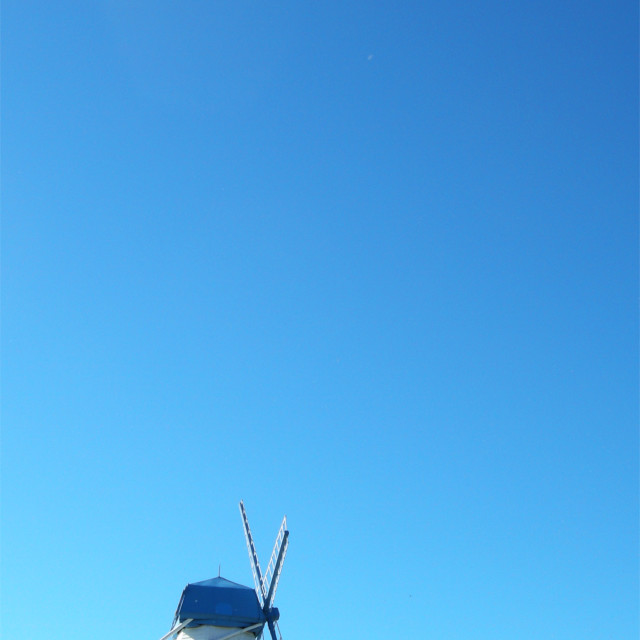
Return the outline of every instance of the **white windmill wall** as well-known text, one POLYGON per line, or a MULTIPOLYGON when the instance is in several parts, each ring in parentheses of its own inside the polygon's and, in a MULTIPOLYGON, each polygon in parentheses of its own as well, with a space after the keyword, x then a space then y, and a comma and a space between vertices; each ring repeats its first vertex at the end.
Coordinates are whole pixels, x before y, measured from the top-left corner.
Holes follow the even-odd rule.
MULTIPOLYGON (((217 640, 229 635, 239 630, 235 628, 206 625, 201 626, 186 628, 179 632, 176 640, 217 640)), ((230 640, 256 640, 255 635, 249 632, 245 632, 233 636, 230 640)))

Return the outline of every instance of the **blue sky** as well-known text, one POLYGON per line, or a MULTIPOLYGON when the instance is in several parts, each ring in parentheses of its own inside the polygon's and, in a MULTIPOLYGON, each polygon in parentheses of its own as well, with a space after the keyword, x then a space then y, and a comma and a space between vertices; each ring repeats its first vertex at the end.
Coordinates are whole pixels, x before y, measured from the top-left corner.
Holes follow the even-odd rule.
POLYGON ((283 514, 287 513, 292 539, 277 597, 284 640, 360 634, 375 640, 405 629, 432 639, 634 638, 638 637, 638 13, 633 2, 160 2, 4 0, 2 10, 2 636, 60 638, 158 638, 167 631, 184 584, 217 576, 252 584, 237 503, 243 497, 264 564, 283 514))

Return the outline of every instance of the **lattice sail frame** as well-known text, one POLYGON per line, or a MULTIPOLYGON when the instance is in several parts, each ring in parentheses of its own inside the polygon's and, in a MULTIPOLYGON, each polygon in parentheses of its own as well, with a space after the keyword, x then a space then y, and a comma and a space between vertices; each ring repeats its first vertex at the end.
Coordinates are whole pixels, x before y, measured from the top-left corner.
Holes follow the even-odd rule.
POLYGON ((270 607, 273 601, 280 577, 284 560, 288 546, 288 539, 287 520, 285 515, 277 535, 267 569, 262 578, 262 585, 263 591, 267 591, 265 606, 270 607))

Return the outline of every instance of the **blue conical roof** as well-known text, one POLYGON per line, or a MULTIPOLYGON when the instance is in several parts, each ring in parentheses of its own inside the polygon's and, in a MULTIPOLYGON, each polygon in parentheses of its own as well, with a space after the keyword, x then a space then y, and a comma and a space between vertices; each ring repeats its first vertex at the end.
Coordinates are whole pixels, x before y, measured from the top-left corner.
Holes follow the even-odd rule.
MULTIPOLYGON (((176 621, 181 622, 188 619, 194 619, 192 624, 207 624, 219 626, 242 628, 256 624, 266 622, 266 618, 260 606, 255 589, 232 582, 220 577, 199 582, 188 584, 183 591, 181 599, 176 612, 176 621)), ((256 628, 256 636, 262 628, 256 628)))

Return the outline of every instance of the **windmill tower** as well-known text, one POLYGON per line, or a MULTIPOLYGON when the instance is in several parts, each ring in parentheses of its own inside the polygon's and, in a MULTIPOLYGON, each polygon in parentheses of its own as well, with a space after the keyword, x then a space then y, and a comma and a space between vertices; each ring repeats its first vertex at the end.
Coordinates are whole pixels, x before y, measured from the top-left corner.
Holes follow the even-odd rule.
POLYGON ((288 545, 289 534, 285 515, 278 533, 267 569, 263 574, 260 567, 243 502, 239 506, 256 590, 219 577, 187 585, 183 591, 175 615, 171 630, 159 640, 168 640, 177 635, 176 640, 259 640, 266 624, 273 640, 282 640, 277 623, 280 613, 273 603, 288 545))

